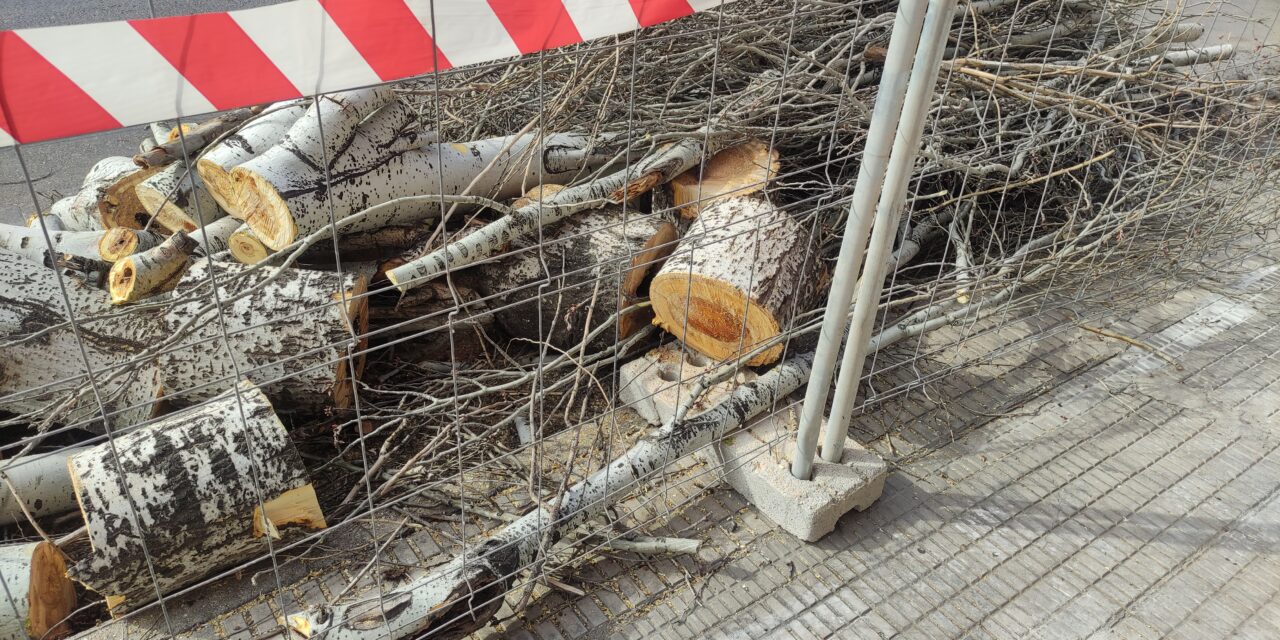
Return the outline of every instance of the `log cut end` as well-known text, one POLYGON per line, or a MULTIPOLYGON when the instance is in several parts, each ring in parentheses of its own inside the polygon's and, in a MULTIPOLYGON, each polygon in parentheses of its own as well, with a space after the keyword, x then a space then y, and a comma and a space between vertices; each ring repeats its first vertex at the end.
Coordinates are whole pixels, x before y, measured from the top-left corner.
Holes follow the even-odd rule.
POLYGON ((255 264, 269 257, 272 252, 257 236, 247 224, 241 226, 228 237, 228 248, 234 259, 243 264, 255 264))
POLYGON ((231 174, 234 182, 233 199, 235 203, 234 215, 245 221, 263 243, 276 252, 296 240, 298 232, 294 218, 286 202, 272 184, 261 176, 238 166, 231 174))
MULTIPOLYGON (((770 311, 753 301, 736 287, 721 281, 696 274, 676 273, 658 274, 650 286, 650 295, 655 315, 654 323, 699 352, 719 360, 729 360, 779 335, 779 322, 770 311)), ((783 345, 777 344, 748 360, 749 367, 774 363, 781 355, 783 345)))
POLYGON ((190 234, 195 232, 198 228, 198 223, 180 206, 173 202, 167 194, 147 185, 139 185, 134 189, 135 196, 143 207, 147 211, 156 219, 156 223, 170 232, 182 231, 190 234))
POLYGON ((145 206, 137 196, 136 187, 145 180, 160 171, 163 167, 152 167, 137 170, 121 178, 107 188, 103 198, 99 202, 98 206, 103 228, 123 227, 133 229, 143 229, 150 217, 145 206))
POLYGON ((234 182, 230 171, 218 163, 207 158, 201 158, 196 165, 196 170, 203 182, 206 189, 221 208, 237 218, 242 217, 234 210, 234 182))
POLYGON ((345 314, 344 319, 349 329, 358 337, 352 352, 352 360, 349 365, 347 359, 341 359, 337 364, 333 394, 334 404, 339 410, 353 407, 354 386, 350 375, 353 368, 356 379, 362 375, 365 362, 368 343, 367 337, 369 322, 367 286, 367 278, 362 275, 357 278, 352 288, 343 293, 333 293, 334 300, 341 304, 345 296, 345 314))
POLYGON ((36 544, 32 556, 28 597, 29 607, 27 627, 30 637, 49 639, 64 637, 69 631, 65 620, 75 610, 77 600, 73 582, 67 576, 67 568, 63 554, 53 543, 45 541, 36 544))
POLYGON ((139 239, 136 230, 118 227, 107 231, 99 242, 98 249, 100 255, 104 261, 115 263, 137 252, 139 248, 139 239))
POLYGON ((742 196, 762 191, 779 170, 779 156, 776 149, 770 149, 766 143, 755 139, 724 150, 716 154, 701 168, 695 167, 670 181, 674 203, 679 209, 682 217, 689 219, 696 218, 701 209, 718 199, 733 196, 742 196))

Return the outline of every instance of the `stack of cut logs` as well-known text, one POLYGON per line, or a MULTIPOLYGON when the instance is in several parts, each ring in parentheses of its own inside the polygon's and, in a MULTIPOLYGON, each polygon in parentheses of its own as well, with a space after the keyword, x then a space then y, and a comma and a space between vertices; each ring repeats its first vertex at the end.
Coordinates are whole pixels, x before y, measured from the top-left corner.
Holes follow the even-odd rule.
POLYGON ((304 539, 326 525, 323 507, 279 415, 334 416, 351 407, 370 340, 406 341, 434 360, 465 361, 484 347, 458 329, 556 349, 602 350, 654 323, 717 361, 748 354, 750 366, 777 362, 782 346, 768 344, 813 303, 816 261, 808 230, 769 201, 764 189, 778 169, 778 155, 761 142, 730 139, 657 147, 641 162, 621 169, 607 143, 578 134, 523 135, 461 143, 438 143, 419 126, 414 112, 385 87, 229 112, 193 127, 157 123, 135 157, 110 157, 94 165, 80 189, 19 226, 0 225, 0 332, 0 411, 29 426, 15 442, 35 451, 2 462, 1 524, 45 534, 35 523, 84 524, 70 535, 0 548, 0 568, 15 605, 0 612, 0 639, 64 636, 78 597, 104 600, 112 616, 131 611, 304 539), (42 441, 53 432, 79 441, 52 452, 42 441))

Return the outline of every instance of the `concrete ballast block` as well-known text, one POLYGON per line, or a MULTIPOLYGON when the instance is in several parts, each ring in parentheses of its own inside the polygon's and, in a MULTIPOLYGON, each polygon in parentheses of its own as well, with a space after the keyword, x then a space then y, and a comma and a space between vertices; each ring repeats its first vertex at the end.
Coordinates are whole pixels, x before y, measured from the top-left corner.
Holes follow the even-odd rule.
POLYGON ((725 480, 770 520, 799 539, 810 542, 816 541, 832 531, 841 517, 853 510, 863 511, 881 496, 889 467, 884 460, 852 439, 846 439, 842 458, 839 464, 816 458, 812 480, 801 480, 792 476, 789 463, 795 447, 794 417, 786 414, 766 416, 754 421, 745 429, 704 450, 708 462, 719 466, 725 480))
MULTIPOLYGON (((651 425, 661 426, 673 417, 677 406, 688 399, 699 378, 716 365, 701 354, 686 352, 679 343, 671 342, 658 347, 622 366, 619 371, 619 397, 624 406, 629 406, 651 425)), ((732 379, 713 385, 704 392, 690 409, 686 417, 695 416, 716 405, 730 394, 736 386, 755 379, 757 375, 750 371, 741 371, 732 379)))

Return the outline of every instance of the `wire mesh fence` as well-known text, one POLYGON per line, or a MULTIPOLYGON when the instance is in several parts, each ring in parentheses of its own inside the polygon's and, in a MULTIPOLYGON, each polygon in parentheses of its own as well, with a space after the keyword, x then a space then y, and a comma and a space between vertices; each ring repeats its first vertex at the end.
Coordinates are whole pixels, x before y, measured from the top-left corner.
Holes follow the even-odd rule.
MULTIPOLYGON (((711 452, 753 419, 795 425, 809 373, 880 89, 894 79, 891 39, 898 3, 740 0, 622 35, 451 69, 380 85, 155 124, 140 131, 141 145, 99 162, 67 194, 47 190, 28 165, 46 142, 4 150, 5 171, 20 177, 29 219, 0 228, 3 423, 5 637, 156 633, 230 636, 449 637, 514 629, 546 590, 579 591, 571 577, 598 558, 698 553, 699 542, 651 532, 732 471, 711 452), (226 615, 246 607, 265 610, 248 629, 228 625, 226 615)), ((1062 312, 1148 305, 1181 280, 1209 278, 1231 267, 1233 241, 1274 228, 1277 104, 1275 16, 1215 4, 982 0, 954 12, 891 249, 880 294, 851 432, 896 465, 942 444, 874 414, 889 403, 918 403, 947 377, 1091 320, 1062 312), (1035 331, 1010 328, 1025 319, 1046 319, 1035 331)), ((795 426, 775 430, 731 464, 792 460, 795 426)))

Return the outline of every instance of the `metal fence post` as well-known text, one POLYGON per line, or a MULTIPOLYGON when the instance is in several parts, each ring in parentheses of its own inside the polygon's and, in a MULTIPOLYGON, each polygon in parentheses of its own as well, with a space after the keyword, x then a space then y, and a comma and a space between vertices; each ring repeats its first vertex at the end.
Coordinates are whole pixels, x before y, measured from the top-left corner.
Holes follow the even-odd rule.
POLYGON ((907 90, 906 99, 890 158, 883 191, 877 210, 863 277, 859 284, 853 313, 821 453, 823 460, 837 462, 842 458, 847 431, 867 353, 867 347, 878 309, 895 234, 898 227, 909 181, 916 159, 925 120, 934 91, 942 55, 949 33, 956 0, 930 0, 920 44, 907 90))
POLYGON ((846 326, 848 311, 859 275, 872 222, 872 212, 880 197, 890 152, 906 92, 910 62, 919 42, 926 6, 924 0, 906 0, 898 6, 879 90, 873 110, 862 160, 849 209, 844 233, 798 426, 796 451, 791 468, 792 474, 799 479, 810 479, 822 417, 835 367, 840 342, 846 326))

